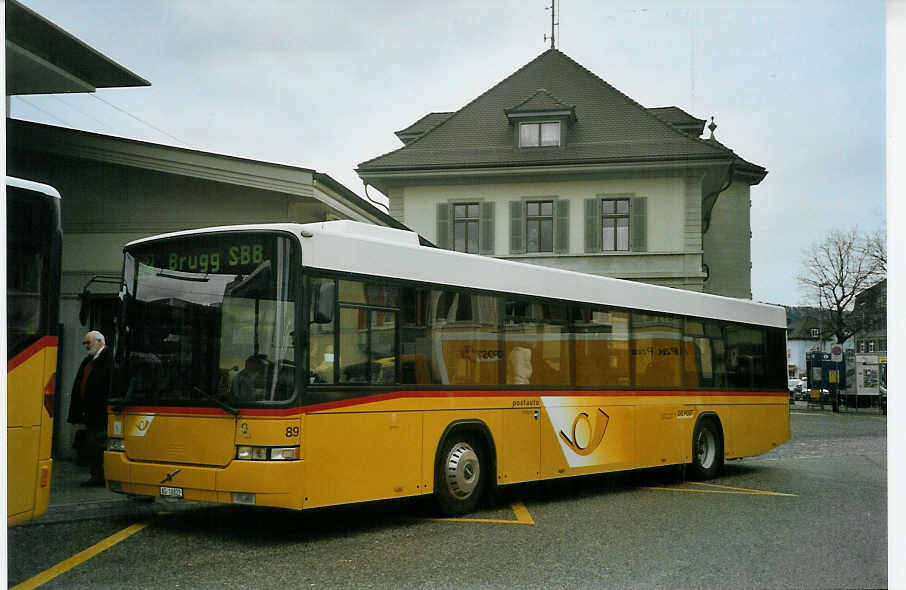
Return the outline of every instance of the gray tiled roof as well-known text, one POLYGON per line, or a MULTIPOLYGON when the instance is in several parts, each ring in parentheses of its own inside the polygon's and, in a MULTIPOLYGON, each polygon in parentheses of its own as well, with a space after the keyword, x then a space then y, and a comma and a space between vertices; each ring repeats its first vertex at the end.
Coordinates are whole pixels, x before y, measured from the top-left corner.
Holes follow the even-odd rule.
POLYGON ((431 129, 404 147, 359 164, 359 172, 420 169, 519 165, 705 159, 736 159, 732 151, 719 144, 692 137, 675 128, 671 123, 633 100, 558 50, 549 49, 431 129), (506 110, 537 97, 548 97, 562 105, 575 105, 575 114, 578 120, 568 127, 565 146, 514 150, 512 127, 507 119, 506 110), (547 89, 542 96, 538 92, 540 88, 547 89))
POLYGON ((703 126, 706 120, 696 118, 685 111, 675 106, 669 106, 665 107, 652 107, 647 109, 661 118, 672 124, 687 125, 699 125, 703 126))
POLYGON ((536 111, 567 110, 572 109, 575 105, 569 105, 564 103, 554 96, 544 88, 539 88, 536 92, 520 103, 507 109, 506 112, 527 112, 536 111))
POLYGON ((432 112, 424 116, 417 121, 406 128, 395 132, 396 135, 410 135, 423 134, 444 121, 454 114, 453 112, 432 112))

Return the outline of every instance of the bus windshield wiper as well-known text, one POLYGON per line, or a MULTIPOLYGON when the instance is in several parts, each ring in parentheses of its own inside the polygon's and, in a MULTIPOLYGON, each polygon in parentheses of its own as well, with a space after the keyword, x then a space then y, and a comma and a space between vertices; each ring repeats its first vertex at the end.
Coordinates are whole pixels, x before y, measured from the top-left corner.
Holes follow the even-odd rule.
POLYGON ((213 402, 217 406, 235 416, 239 415, 240 411, 232 406, 210 394, 197 386, 193 385, 193 390, 202 395, 206 399, 213 402))

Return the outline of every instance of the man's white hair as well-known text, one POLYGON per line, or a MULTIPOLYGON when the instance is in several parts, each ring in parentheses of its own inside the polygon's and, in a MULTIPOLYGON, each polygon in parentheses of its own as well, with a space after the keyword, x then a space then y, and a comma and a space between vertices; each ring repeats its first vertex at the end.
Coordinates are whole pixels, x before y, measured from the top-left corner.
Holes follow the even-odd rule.
POLYGON ((105 345, 105 338, 103 334, 98 331, 90 331, 85 335, 89 336, 100 343, 101 345, 105 345))

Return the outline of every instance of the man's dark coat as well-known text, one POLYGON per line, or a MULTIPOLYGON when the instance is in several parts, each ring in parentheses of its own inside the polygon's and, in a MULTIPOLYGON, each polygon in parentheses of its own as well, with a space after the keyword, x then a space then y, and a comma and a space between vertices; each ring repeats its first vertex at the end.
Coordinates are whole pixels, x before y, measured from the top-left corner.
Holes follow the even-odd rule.
POLYGON ((84 424, 91 429, 106 430, 107 410, 107 403, 112 367, 112 361, 109 348, 105 347, 95 360, 90 353, 81 363, 74 380, 68 417, 68 422, 75 424, 84 424), (91 364, 90 370, 85 384, 83 397, 81 384, 85 373, 91 364))

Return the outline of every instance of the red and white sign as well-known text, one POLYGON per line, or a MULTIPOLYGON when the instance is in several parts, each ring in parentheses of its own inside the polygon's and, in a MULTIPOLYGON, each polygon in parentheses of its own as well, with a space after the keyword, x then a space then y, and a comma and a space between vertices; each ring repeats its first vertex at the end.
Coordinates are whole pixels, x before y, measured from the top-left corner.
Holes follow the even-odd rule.
POLYGON ((843 362, 843 349, 842 345, 838 344, 832 345, 830 350, 831 354, 831 362, 843 362))

